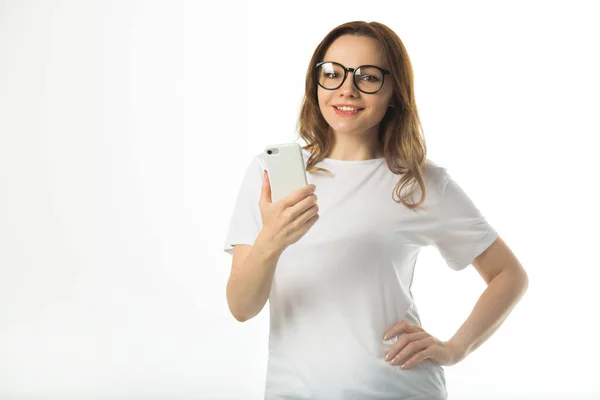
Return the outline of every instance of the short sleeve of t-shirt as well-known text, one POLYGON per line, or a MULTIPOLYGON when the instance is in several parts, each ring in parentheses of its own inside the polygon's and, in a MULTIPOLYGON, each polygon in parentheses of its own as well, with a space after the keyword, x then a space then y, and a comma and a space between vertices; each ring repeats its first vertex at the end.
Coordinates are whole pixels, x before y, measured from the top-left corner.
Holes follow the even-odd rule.
POLYGON ((224 245, 224 251, 233 256, 233 245, 238 244, 244 244, 253 245, 262 227, 262 221, 259 204, 264 176, 264 165, 261 153, 255 156, 250 163, 247 168, 237 196, 229 224, 224 245))
POLYGON ((454 181, 445 168, 443 168, 441 193, 437 227, 435 231, 433 245, 437 248, 449 267, 457 271, 461 270, 471 264, 473 260, 491 245, 498 236, 498 232, 493 228, 472 201, 455 180, 454 181))

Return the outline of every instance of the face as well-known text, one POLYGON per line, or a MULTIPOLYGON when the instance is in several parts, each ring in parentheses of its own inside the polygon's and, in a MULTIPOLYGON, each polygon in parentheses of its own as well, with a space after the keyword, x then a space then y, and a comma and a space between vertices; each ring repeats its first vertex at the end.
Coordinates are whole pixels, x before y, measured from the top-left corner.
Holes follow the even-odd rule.
MULTIPOLYGON (((380 91, 373 94, 367 94, 362 92, 354 85, 352 73, 348 72, 344 84, 335 90, 327 90, 318 85, 317 91, 319 107, 324 118, 328 123, 335 134, 364 136, 369 135, 377 135, 379 124, 388 109, 393 92, 392 82, 388 73, 384 77, 384 84, 380 91), (350 104, 364 109, 353 115, 340 115, 334 108, 334 104, 350 104)), ((330 46, 321 61, 330 61, 339 63, 346 67, 356 68, 362 65, 373 65, 390 70, 379 44, 375 39, 359 36, 343 35, 336 39, 330 46)))

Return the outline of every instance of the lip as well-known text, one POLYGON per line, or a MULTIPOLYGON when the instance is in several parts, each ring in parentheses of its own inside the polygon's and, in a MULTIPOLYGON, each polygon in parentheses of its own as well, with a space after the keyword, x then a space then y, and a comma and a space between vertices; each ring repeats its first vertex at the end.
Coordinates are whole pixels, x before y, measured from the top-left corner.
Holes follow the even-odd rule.
POLYGON ((341 107, 350 107, 352 108, 365 109, 356 105, 350 104, 335 104, 332 106, 341 107))
POLYGON ((339 110, 334 106, 332 106, 333 109, 335 113, 339 115, 350 116, 356 115, 361 112, 362 112, 363 109, 359 109, 356 111, 343 111, 339 110))

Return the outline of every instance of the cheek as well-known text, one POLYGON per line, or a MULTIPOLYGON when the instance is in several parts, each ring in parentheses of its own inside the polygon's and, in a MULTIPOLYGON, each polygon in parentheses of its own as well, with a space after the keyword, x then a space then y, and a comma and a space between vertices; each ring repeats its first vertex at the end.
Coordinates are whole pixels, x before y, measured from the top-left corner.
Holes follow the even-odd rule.
POLYGON ((376 102, 368 104, 371 112, 370 113, 371 115, 378 118, 384 115, 387 110, 387 105, 390 104, 384 101, 378 101, 376 102))
POLYGON ((327 97, 328 97, 326 92, 325 94, 321 88, 319 88, 317 94, 317 98, 320 105, 326 103, 327 97))
POLYGON ((330 100, 329 96, 326 94, 318 93, 317 99, 319 107, 320 108, 322 112, 324 112, 328 106, 328 104, 330 100))
POLYGON ((382 115, 382 116, 387 112, 389 104, 390 104, 391 98, 389 99, 383 99, 380 101, 378 101, 376 105, 377 113, 382 115))

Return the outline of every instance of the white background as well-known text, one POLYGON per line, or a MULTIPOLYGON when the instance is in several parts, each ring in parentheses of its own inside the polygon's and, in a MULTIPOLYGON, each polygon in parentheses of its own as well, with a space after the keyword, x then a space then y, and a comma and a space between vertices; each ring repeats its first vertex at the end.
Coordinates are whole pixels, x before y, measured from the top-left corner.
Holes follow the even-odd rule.
MULTIPOLYGON (((267 358, 268 304, 256 318, 240 324, 229 313, 224 292, 232 259, 222 249, 236 194, 248 163, 265 145, 298 140, 295 130, 308 62, 317 44, 334 26, 353 20, 380 21, 396 31, 406 45, 414 68, 416 97, 431 160, 447 168, 522 262, 530 277, 529 291, 494 336, 462 362, 446 369, 450 399, 600 399, 597 305, 599 268, 598 153, 600 94, 599 26, 594 1, 436 2, 336 2, 42 1, 0 1, 0 399, 263 399, 267 358)), ((444 341, 451 337, 468 315, 486 285, 471 266, 456 274, 432 246, 421 251, 413 288, 425 330, 444 341)))

